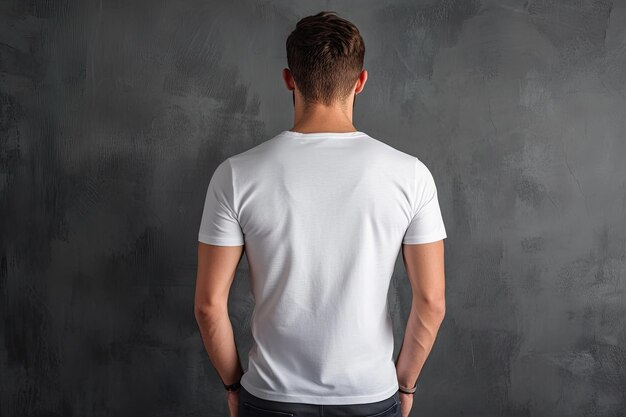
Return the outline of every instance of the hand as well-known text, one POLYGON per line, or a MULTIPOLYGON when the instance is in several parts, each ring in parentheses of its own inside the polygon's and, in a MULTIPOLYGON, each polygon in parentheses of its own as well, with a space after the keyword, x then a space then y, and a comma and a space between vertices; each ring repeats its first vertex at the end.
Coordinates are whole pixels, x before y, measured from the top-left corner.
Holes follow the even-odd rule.
POLYGON ((239 399, 239 395, 240 389, 236 390, 238 391, 228 391, 227 394, 228 404, 230 412, 230 417, 238 417, 239 399))
POLYGON ((407 394, 400 392, 399 391, 399 396, 401 415, 403 417, 408 417, 409 414, 412 407, 413 401, 414 396, 411 394, 407 394))

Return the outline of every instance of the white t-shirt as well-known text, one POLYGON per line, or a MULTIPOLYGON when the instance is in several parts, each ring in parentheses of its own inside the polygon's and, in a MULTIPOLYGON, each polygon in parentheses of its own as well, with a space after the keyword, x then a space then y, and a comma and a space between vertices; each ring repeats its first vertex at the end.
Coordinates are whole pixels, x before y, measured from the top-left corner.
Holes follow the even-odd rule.
POLYGON ((255 303, 251 326, 253 344, 249 354, 249 365, 241 380, 243 387, 257 397, 277 401, 319 404, 346 404, 375 402, 388 398, 398 390, 398 384, 393 355, 394 343, 391 318, 388 313, 387 292, 401 245, 432 242, 446 238, 434 180, 428 168, 417 158, 394 148, 362 132, 332 133, 304 133, 284 131, 276 136, 246 151, 228 158, 217 167, 209 183, 198 237, 200 242, 216 245, 244 245, 249 267, 250 287, 255 303))

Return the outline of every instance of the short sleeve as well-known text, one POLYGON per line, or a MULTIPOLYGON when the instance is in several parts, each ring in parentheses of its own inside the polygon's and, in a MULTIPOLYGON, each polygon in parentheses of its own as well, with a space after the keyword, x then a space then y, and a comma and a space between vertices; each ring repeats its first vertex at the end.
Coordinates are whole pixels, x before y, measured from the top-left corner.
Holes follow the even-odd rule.
POLYGON ((244 235, 240 226, 234 206, 234 193, 232 167, 228 158, 220 164, 216 169, 209 183, 206 195, 198 236, 198 241, 209 244, 224 246, 235 246, 244 245, 244 235))
POLYGON ((429 169, 420 161, 416 158, 414 211, 413 216, 403 238, 403 244, 417 244, 428 243, 440 240, 446 238, 447 236, 439 205, 436 185, 433 177, 429 169))

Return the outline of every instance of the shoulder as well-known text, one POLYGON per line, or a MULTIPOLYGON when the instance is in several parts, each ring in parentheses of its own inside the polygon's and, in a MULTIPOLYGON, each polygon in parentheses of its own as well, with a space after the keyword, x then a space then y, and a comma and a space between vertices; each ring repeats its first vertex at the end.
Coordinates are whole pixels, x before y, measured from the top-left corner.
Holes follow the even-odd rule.
POLYGON ((386 160, 391 164, 395 165, 396 168, 405 167, 413 170, 414 168, 416 157, 395 147, 380 139, 367 135, 368 140, 367 141, 368 144, 367 149, 371 155, 373 157, 386 160))
POLYGON ((254 165, 254 163, 259 163, 275 154, 278 146, 279 146, 281 137, 280 134, 269 139, 259 143, 246 150, 231 156, 229 158, 232 169, 250 167, 254 165))
POLYGON ((372 150, 372 154, 387 161, 391 169, 402 171, 404 175, 412 177, 414 189, 418 194, 422 194, 426 192, 431 192, 435 187, 435 182, 431 171, 426 163, 419 157, 400 150, 378 139, 368 135, 372 150))

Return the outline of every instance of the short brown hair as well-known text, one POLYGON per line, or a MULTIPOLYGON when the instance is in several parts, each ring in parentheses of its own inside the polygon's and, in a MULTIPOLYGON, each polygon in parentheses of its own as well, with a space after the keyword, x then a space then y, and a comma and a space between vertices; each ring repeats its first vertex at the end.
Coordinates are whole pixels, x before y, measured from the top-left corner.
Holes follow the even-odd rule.
POLYGON ((323 11, 318 14, 302 18, 298 23, 287 39, 286 44, 288 66, 306 104, 319 103, 329 105, 337 101, 344 101, 349 95, 363 67, 365 48, 364 42, 356 26, 350 22, 337 16, 334 11, 323 11))

